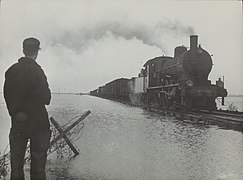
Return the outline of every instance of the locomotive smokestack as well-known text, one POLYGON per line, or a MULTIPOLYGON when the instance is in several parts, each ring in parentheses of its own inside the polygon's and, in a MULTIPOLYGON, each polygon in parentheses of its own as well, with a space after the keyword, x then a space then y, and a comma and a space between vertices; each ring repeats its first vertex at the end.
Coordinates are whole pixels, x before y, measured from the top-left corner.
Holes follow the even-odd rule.
POLYGON ((196 35, 191 35, 190 38, 190 49, 194 49, 197 48, 198 40, 198 36, 196 35))

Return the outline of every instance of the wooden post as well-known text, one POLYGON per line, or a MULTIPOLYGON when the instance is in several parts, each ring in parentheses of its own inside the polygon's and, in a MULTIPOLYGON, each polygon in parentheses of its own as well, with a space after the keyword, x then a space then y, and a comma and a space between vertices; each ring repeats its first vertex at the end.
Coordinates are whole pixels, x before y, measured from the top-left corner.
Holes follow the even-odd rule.
MULTIPOLYGON (((74 153, 75 156, 79 154, 78 150, 77 150, 66 135, 64 133, 63 137, 65 141, 74 153)), ((63 132, 62 128, 61 127, 58 123, 58 121, 57 123, 53 117, 50 118, 50 119, 53 124, 61 135, 63 132)))
MULTIPOLYGON (((55 126, 59 132, 60 133, 55 139, 50 142, 49 148, 55 143, 62 138, 66 139, 64 140, 69 144, 67 145, 71 144, 70 140, 67 138, 65 134, 75 127, 77 125, 82 121, 91 113, 90 111, 86 111, 85 113, 81 115, 82 116, 67 128, 64 130, 60 129, 62 128, 57 128, 58 125, 59 126, 60 125, 56 124, 57 126, 56 126, 55 126), (70 142, 67 142, 68 141, 70 142)), ((74 148, 75 150, 74 150, 75 152, 73 153, 77 152, 75 151, 76 149, 74 148)), ((52 117, 51 119, 53 119, 55 121, 52 117)), ((71 146, 75 147, 72 145, 71 145, 71 146)), ((71 147, 70 148, 73 150, 71 147)))

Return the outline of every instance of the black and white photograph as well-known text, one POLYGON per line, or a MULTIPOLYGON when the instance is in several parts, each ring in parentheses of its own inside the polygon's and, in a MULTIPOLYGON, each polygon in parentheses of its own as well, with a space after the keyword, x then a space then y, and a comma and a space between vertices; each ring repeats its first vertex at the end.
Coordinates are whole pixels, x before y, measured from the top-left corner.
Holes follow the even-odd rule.
POLYGON ((128 0, 0 0, 0 158, 0 180, 243 180, 243 18, 242 14, 243 8, 241 0, 128 0))

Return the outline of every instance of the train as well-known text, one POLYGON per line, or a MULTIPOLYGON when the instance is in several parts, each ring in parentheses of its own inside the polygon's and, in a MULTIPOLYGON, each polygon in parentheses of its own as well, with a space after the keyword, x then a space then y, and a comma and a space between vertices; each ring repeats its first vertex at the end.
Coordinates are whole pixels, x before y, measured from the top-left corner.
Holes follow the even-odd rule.
POLYGON ((143 104, 154 107, 159 108, 173 109, 190 110, 194 109, 201 110, 217 110, 216 99, 221 99, 222 106, 224 103, 224 99, 227 95, 227 91, 224 87, 224 82, 220 77, 214 85, 208 78, 213 66, 213 62, 210 54, 198 44, 198 35, 190 35, 190 47, 180 46, 175 47, 173 57, 164 55, 147 60, 139 73, 138 77, 126 78, 120 78, 112 81, 94 90, 90 91, 90 94, 96 96, 104 98, 127 102, 138 105, 143 104))

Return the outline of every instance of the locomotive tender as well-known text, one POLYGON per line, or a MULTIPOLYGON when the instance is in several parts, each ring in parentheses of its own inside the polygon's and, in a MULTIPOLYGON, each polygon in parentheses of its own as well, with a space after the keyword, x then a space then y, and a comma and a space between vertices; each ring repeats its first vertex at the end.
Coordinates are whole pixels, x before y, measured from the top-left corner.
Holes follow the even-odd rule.
POLYGON ((139 74, 139 77, 128 79, 121 78, 110 82, 104 86, 90 92, 90 94, 106 98, 129 101, 135 104, 142 104, 140 103, 151 105, 160 108, 193 109, 200 109, 215 110, 217 109, 215 101, 216 98, 221 97, 222 99, 222 104, 224 104, 224 99, 227 95, 227 91, 224 87, 224 82, 220 79, 213 85, 209 79, 208 81, 208 76, 212 69, 212 59, 208 52, 198 45, 198 36, 192 35, 190 38, 190 50, 183 46, 176 47, 174 51, 174 57, 164 56, 156 57, 147 61, 144 65, 144 67, 139 74))

